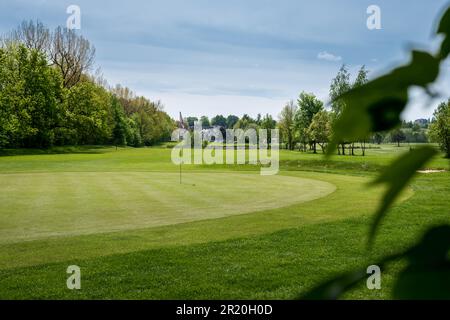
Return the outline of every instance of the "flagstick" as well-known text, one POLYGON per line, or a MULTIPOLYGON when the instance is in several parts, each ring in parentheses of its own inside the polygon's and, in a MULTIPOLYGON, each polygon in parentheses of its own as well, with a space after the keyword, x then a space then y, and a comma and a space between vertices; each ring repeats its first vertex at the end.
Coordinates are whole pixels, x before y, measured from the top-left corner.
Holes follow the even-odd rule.
POLYGON ((179 175, 180 180, 180 184, 182 184, 182 161, 180 161, 180 171, 179 169, 180 177, 179 175))

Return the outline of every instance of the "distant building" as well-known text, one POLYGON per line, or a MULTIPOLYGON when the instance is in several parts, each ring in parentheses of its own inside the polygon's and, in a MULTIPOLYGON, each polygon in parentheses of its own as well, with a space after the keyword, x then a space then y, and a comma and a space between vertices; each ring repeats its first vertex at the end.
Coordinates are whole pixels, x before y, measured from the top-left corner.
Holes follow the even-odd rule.
POLYGON ((416 119, 414 122, 414 123, 419 125, 423 127, 423 126, 427 126, 429 123, 430 122, 426 119, 416 119))
POLYGON ((202 139, 207 141, 210 142, 223 142, 223 140, 222 138, 224 134, 225 129, 223 127, 219 126, 212 126, 214 127, 207 128, 203 128, 202 131, 202 139), (218 134, 219 131, 222 135, 222 137, 219 135, 218 134))

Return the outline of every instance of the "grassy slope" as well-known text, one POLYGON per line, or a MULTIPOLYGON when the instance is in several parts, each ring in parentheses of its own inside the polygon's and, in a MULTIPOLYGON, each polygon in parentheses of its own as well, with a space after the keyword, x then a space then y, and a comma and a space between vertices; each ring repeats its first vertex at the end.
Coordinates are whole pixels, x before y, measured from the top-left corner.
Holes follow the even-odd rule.
MULTIPOLYGON (((289 172, 283 174, 314 177, 337 184, 338 190, 329 196, 312 202, 258 213, 157 228, 97 235, 42 240, 1 246, 0 266, 5 269, 0 271, 0 298, 74 298, 78 297, 111 298, 291 298, 323 277, 339 270, 344 270, 365 260, 364 247, 368 218, 375 205, 379 192, 361 188, 368 178, 326 174, 289 172), (83 291, 73 292, 65 288, 65 269, 71 262, 82 266, 83 291)), ((448 173, 420 175, 412 187, 417 191, 412 198, 395 207, 380 234, 374 255, 395 251, 416 238, 427 224, 448 221, 448 203, 443 196, 450 191, 448 173)), ((341 159, 337 162, 331 162, 308 169, 319 171, 341 171, 344 165, 354 168, 348 173, 359 174, 381 165, 374 158, 363 167, 358 163, 349 164, 341 159)), ((383 277, 383 290, 374 292, 362 289, 353 293, 351 298, 389 297, 389 286, 392 275, 398 266, 383 277)), ((11 171, 28 171, 33 168, 34 155, 32 159, 12 162, 0 157, 0 171, 4 169, 5 162, 11 171)), ((309 156, 296 153, 283 153, 283 168, 292 170, 309 156)), ((115 155, 109 168, 121 171, 121 161, 115 155)), ((55 161, 42 167, 60 172, 62 165, 55 161)), ((102 166, 102 158, 80 164, 86 168, 94 164, 102 166)), ((152 160, 152 165, 141 166, 145 170, 158 169, 152 160)), ((360 162, 356 158, 348 157, 349 162, 360 162)), ((134 168, 143 164, 129 163, 134 168)), ((74 169, 75 162, 67 167, 74 169)))

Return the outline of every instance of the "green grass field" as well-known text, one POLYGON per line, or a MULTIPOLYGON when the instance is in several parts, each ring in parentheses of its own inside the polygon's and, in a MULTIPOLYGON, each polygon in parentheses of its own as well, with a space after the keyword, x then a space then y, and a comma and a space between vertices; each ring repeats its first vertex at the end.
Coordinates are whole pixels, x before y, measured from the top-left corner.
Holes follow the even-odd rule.
MULTIPOLYGON (((281 150, 280 174, 276 176, 260 176, 258 166, 183 166, 183 179, 180 185, 178 167, 170 163, 170 149, 165 147, 132 149, 104 147, 56 148, 49 150, 3 150, 0 159, 0 299, 48 299, 110 298, 130 299, 292 299, 326 277, 365 263, 370 264, 379 256, 402 249, 418 239, 427 225, 450 221, 448 195, 450 191, 449 172, 419 174, 397 202, 380 228, 374 251, 367 251, 366 244, 368 227, 383 191, 382 187, 368 188, 367 184, 385 166, 400 153, 410 149, 384 145, 367 151, 367 156, 341 156, 325 160, 321 155, 281 150), (73 264, 81 267, 82 290, 69 290, 66 286, 66 267, 73 264)), ((373 291, 360 287, 347 294, 348 298, 389 298, 393 278, 403 265, 400 261, 383 274, 382 290, 373 291)), ((448 169, 448 161, 440 156, 425 166, 432 169, 448 169)))

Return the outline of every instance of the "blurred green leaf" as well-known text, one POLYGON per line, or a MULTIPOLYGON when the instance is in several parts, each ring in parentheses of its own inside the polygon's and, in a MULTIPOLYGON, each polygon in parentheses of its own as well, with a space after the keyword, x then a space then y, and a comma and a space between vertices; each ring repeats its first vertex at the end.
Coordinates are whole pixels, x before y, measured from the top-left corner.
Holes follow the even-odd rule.
POLYGON ((375 215, 375 218, 370 230, 369 241, 372 242, 377 228, 385 215, 389 207, 407 184, 416 173, 416 171, 423 167, 429 159, 431 159, 437 152, 434 148, 427 146, 415 149, 414 149, 409 152, 404 154, 397 159, 373 182, 374 184, 385 183, 389 186, 383 198, 380 206, 375 215))
POLYGON ((398 276, 393 292, 394 299, 450 299, 450 263, 448 255, 450 250, 450 226, 446 225, 442 225, 431 229, 426 233, 422 241, 408 253, 409 264, 398 276))
POLYGON ((450 52, 450 8, 448 8, 444 14, 441 19, 438 27, 437 34, 443 34, 445 38, 444 39, 441 45, 440 54, 440 59, 446 59, 450 52))

